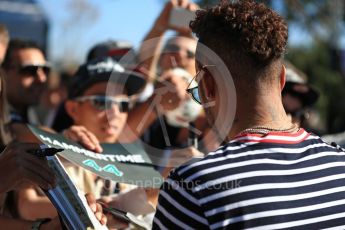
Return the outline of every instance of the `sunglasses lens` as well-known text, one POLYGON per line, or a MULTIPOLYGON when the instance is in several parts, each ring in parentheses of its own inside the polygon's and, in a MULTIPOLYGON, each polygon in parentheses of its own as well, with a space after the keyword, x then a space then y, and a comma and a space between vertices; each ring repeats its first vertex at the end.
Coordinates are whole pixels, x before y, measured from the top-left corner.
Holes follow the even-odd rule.
POLYGON ((187 57, 190 58, 195 58, 195 53, 189 50, 187 50, 187 57))
POLYGON ((46 66, 42 67, 42 68, 46 76, 48 76, 50 73, 50 67, 46 66))
POLYGON ((122 101, 118 102, 108 98, 104 97, 98 97, 100 98, 95 98, 91 100, 92 105, 98 110, 102 111, 105 110, 110 109, 113 105, 117 105, 119 107, 119 111, 122 112, 128 112, 129 108, 129 102, 127 101, 122 101))
POLYGON ((25 75, 36 75, 38 67, 36 66, 25 66, 20 69, 20 74, 25 75))
POLYGON ((201 104, 201 101, 199 95, 198 88, 196 87, 197 88, 193 88, 192 92, 192 96, 194 100, 200 104, 201 104))
POLYGON ((201 104, 201 101, 199 96, 198 87, 194 87, 194 88, 187 89, 187 91, 191 96, 193 100, 199 104, 201 104))
POLYGON ((165 50, 167 52, 175 53, 179 51, 181 49, 176 45, 170 44, 172 45, 168 45, 165 50))
POLYGON ((121 112, 128 112, 129 110, 129 102, 125 101, 119 103, 119 108, 121 112))
POLYGON ((39 68, 41 68, 47 77, 49 75, 50 71, 50 67, 46 66, 26 65, 28 66, 25 66, 21 67, 19 71, 20 71, 20 74, 24 75, 28 75, 32 76, 36 75, 39 68))
POLYGON ((108 104, 105 98, 101 98, 101 97, 99 98, 95 98, 91 100, 91 104, 98 110, 106 110, 107 106, 109 106, 110 108, 111 104, 112 103, 108 104))
MULTIPOLYGON (((172 45, 168 45, 165 49, 165 52, 170 53, 178 53, 181 49, 178 45, 170 44, 172 45)), ((192 51, 187 49, 186 52, 187 57, 190 58, 195 58, 195 53, 192 51)))

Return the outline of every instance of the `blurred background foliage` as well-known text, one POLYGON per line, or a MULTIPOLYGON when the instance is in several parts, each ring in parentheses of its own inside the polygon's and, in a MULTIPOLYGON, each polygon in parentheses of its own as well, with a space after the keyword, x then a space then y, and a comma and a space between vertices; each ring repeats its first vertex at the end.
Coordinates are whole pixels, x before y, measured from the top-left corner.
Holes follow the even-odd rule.
MULTIPOLYGON (((257 0, 268 5, 281 14, 287 21, 289 25, 289 30, 301 31, 300 43, 290 43, 286 57, 290 62, 302 71, 308 76, 308 82, 320 92, 320 97, 315 107, 317 114, 321 117, 315 129, 322 133, 335 133, 345 130, 345 73, 344 69, 345 57, 345 0, 257 0), (307 33, 307 37, 301 35, 307 33)), ((197 3, 202 7, 212 6, 218 2, 217 0, 198 0, 197 3)))
MULTIPOLYGON (((97 42, 106 40, 110 38, 129 40, 136 45, 140 43, 143 36, 149 29, 167 0, 145 0, 145 11, 137 0, 62 0, 58 1, 50 0, 0 0, 0 22, 4 23, 6 19, 11 20, 12 28, 16 30, 10 34, 24 34, 32 36, 40 36, 29 25, 36 23, 40 19, 41 21, 44 41, 41 47, 47 47, 47 43, 51 48, 48 47, 48 57, 58 69, 67 70, 73 70, 84 60, 87 50, 97 42), (1 10, 7 5, 26 5, 25 10, 31 12, 31 24, 21 9, 15 7, 5 12, 1 10), (18 12, 14 14, 13 9, 16 8, 18 12), (48 42, 47 37, 51 38, 48 42)), ((322 133, 333 133, 345 130, 345 0, 256 0, 265 3, 281 14, 287 21, 289 25, 289 44, 286 58, 308 76, 308 81, 320 92, 321 96, 315 108, 320 119, 314 128, 322 133)), ((220 0, 189 0, 195 2, 203 8, 214 5, 220 0)), ((230 1, 242 1, 240 0, 226 0, 230 1)), ((25 39, 32 39, 30 36, 25 39)))

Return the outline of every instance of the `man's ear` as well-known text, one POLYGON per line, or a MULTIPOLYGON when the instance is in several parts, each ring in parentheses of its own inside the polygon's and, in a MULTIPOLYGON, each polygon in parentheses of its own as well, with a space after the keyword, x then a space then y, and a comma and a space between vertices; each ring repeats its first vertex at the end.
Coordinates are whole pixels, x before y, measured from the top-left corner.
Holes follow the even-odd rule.
POLYGON ((71 100, 67 100, 64 105, 65 107, 65 109, 68 115, 72 118, 74 122, 76 122, 78 118, 78 107, 77 109, 78 105, 77 102, 71 100))
POLYGON ((282 67, 280 75, 280 81, 281 91, 282 91, 285 85, 286 81, 286 68, 283 64, 282 67))

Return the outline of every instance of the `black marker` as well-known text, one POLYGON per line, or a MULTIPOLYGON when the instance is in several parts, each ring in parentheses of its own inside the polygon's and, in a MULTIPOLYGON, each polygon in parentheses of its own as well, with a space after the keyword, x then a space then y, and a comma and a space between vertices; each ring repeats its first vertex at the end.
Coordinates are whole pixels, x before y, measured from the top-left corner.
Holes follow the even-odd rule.
POLYGON ((38 157, 41 157, 52 156, 59 152, 63 151, 65 149, 49 148, 46 148, 42 149, 35 149, 27 150, 27 152, 32 154, 38 157))
POLYGON ((114 208, 109 207, 105 204, 101 202, 97 202, 100 204, 101 204, 103 210, 105 214, 109 213, 123 221, 127 223, 129 223, 132 221, 128 218, 130 217, 127 217, 127 213, 121 210, 114 208))

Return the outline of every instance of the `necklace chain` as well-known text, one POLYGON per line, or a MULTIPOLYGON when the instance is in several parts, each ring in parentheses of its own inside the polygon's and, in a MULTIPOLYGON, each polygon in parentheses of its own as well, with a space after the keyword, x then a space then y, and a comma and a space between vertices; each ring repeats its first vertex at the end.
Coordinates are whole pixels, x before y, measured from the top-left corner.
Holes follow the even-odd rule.
POLYGON ((298 130, 299 128, 294 124, 292 124, 292 126, 288 128, 282 129, 278 129, 267 126, 256 126, 249 128, 246 129, 240 132, 238 135, 249 134, 261 134, 266 135, 270 132, 276 132, 291 133, 298 130))

